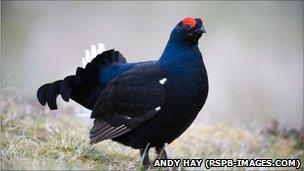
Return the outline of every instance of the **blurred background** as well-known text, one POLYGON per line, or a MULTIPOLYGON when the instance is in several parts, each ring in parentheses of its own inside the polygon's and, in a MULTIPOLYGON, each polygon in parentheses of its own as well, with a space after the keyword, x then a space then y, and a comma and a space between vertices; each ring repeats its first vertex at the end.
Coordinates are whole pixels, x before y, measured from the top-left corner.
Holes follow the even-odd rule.
MULTIPOLYGON (((36 91, 42 84, 64 78, 66 76, 75 73, 76 67, 81 66, 81 59, 85 54, 85 50, 90 48, 91 44, 104 43, 107 49, 116 48, 131 62, 150 60, 157 60, 161 54, 167 42, 170 33, 174 26, 186 16, 194 16, 201 17, 204 21, 207 32, 201 39, 199 44, 208 72, 210 83, 210 92, 206 103, 195 123, 199 125, 220 122, 231 123, 244 126, 267 123, 274 119, 284 127, 300 129, 303 125, 303 5, 303 1, 227 1, 161 2, 117 1, 113 2, 101 1, 64 1, 2 1, 2 76, 3 90, 14 87, 19 90, 28 100, 36 101, 36 91)), ((70 105, 66 103, 60 103, 59 108, 70 105)), ((57 101, 62 102, 60 96, 57 101)))
MULTIPOLYGON (((52 111, 40 105, 36 98, 36 91, 42 85, 75 73, 77 67, 82 65, 81 60, 85 55, 85 50, 90 49, 91 44, 104 43, 107 49, 117 48, 130 62, 157 60, 161 54, 175 25, 186 16, 202 17, 207 32, 200 40, 199 44, 208 72, 210 88, 207 102, 195 121, 185 133, 166 147, 169 158, 288 158, 304 160, 303 73, 303 1, 194 1, 190 2, 180 1, 159 1, 155 2, 123 1, 1 1, 1 45, 2 49, 1 60, 1 82, 2 94, 0 98, 1 120, 1 170, 39 170, 43 169, 52 170, 141 170, 139 151, 121 145, 109 140, 93 146, 89 144, 89 131, 92 125, 89 118, 90 111, 84 109, 74 102, 66 103, 58 96, 58 110, 52 111)), ((259 168, 252 170, 288 169, 286 168, 259 168)))

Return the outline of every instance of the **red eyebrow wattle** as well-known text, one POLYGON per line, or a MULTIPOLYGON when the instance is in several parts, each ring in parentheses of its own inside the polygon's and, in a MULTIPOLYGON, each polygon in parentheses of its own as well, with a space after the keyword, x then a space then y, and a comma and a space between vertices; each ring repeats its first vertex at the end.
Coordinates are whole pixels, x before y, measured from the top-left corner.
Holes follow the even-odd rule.
POLYGON ((196 22, 194 18, 190 17, 187 17, 183 19, 183 24, 186 25, 191 26, 189 27, 194 27, 196 24, 196 22))

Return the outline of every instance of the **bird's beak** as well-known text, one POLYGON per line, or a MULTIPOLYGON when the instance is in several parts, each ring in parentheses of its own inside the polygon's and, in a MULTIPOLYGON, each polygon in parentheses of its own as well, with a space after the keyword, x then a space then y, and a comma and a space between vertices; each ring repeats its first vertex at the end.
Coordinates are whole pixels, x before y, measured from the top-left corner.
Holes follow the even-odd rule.
POLYGON ((195 30, 195 33, 200 34, 206 33, 206 31, 203 25, 201 25, 201 27, 195 30))
POLYGON ((207 33, 203 25, 202 25, 200 29, 199 30, 203 33, 207 33))

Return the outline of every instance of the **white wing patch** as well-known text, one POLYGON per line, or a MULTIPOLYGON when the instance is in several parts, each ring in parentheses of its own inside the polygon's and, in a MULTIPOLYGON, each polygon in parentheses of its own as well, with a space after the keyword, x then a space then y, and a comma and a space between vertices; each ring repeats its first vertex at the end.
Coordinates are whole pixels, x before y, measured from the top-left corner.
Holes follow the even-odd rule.
POLYGON ((84 69, 86 65, 86 64, 90 62, 99 54, 105 51, 105 45, 101 43, 98 43, 97 47, 97 49, 95 45, 91 45, 91 50, 85 50, 85 56, 86 57, 82 58, 82 65, 84 69))
POLYGON ((155 108, 155 111, 159 111, 161 108, 162 107, 159 107, 155 108))
POLYGON ((159 80, 159 83, 163 85, 163 83, 164 85, 167 80, 167 78, 162 78, 164 79, 159 80))

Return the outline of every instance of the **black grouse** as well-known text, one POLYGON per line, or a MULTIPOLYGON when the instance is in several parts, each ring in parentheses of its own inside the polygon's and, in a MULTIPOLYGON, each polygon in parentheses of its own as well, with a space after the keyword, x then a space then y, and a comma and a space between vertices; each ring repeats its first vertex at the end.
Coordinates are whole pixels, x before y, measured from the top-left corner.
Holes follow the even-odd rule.
POLYGON ((205 103, 208 93, 208 79, 206 70, 201 53, 198 47, 198 41, 205 31, 201 18, 186 17, 176 25, 171 34, 168 42, 161 56, 158 61, 151 61, 135 63, 127 63, 126 60, 120 52, 113 50, 105 51, 98 55, 83 68, 78 67, 75 75, 70 75, 61 80, 46 84, 42 86, 38 89, 37 95, 39 102, 43 105, 47 104, 52 110, 57 109, 56 99, 59 94, 66 101, 73 100, 92 111, 91 118, 94 119, 94 124, 90 132, 90 141, 92 145, 107 139, 111 139, 126 145, 140 150, 141 155, 144 159, 143 164, 148 166, 150 161, 149 156, 149 148, 155 147, 157 153, 159 158, 168 158, 164 146, 166 143, 170 143, 177 138, 190 126, 205 103))

